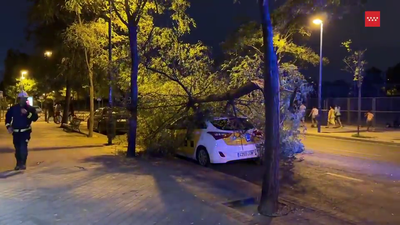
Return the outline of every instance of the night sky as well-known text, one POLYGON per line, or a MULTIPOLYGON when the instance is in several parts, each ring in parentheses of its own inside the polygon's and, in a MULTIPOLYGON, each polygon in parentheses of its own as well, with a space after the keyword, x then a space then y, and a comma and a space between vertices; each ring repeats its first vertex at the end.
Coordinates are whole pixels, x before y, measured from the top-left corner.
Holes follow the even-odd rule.
MULTIPOLYGON (((324 67, 324 80, 330 81, 340 79, 344 79, 351 80, 351 75, 341 71, 343 58, 346 54, 345 50, 340 48, 340 43, 348 39, 353 39, 354 47, 367 48, 366 59, 370 66, 374 66, 383 70, 400 62, 400 32, 398 28, 400 21, 399 12, 400 4, 400 0, 369 0, 366 9, 350 15, 346 15, 342 20, 330 21, 325 22, 323 46, 324 56, 329 58, 331 62, 328 66, 324 67), (366 10, 381 11, 381 28, 364 28, 364 11, 366 10)), ((193 0, 192 7, 189 12, 197 22, 198 28, 192 32, 191 39, 200 39, 206 44, 211 46, 218 52, 219 43, 223 41, 227 35, 235 30, 238 26, 238 22, 239 18, 249 18, 258 19, 258 13, 256 0, 248 0, 244 1, 240 4, 233 5, 231 0, 193 0)), ((0 37, 0 70, 3 66, 3 61, 9 48, 16 48, 30 52, 32 48, 32 44, 26 43, 24 30, 26 26, 26 13, 28 8, 28 4, 26 0, 15 0, 9 1, 0 8, 0 15, 1 27, 3 31, 0 37)), ((319 45, 319 29, 316 29, 308 43, 308 45, 317 50, 319 45)), ((308 77, 316 77, 319 69, 315 68, 302 72, 308 77)))

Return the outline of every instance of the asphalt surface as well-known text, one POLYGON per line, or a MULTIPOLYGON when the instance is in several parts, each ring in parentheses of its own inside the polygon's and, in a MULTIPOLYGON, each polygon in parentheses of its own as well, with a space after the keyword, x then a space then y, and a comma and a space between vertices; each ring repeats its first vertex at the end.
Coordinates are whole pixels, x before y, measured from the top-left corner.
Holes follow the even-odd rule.
MULTIPOLYGON (((307 149, 305 153, 300 155, 292 170, 280 171, 283 176, 281 183, 282 187, 281 192, 283 197, 305 203, 304 204, 342 218, 356 224, 400 224, 400 147, 327 138, 306 136, 303 141, 307 149)), ((239 177, 259 185, 262 183, 263 167, 250 162, 237 162, 224 165, 212 165, 213 169, 239 177)))

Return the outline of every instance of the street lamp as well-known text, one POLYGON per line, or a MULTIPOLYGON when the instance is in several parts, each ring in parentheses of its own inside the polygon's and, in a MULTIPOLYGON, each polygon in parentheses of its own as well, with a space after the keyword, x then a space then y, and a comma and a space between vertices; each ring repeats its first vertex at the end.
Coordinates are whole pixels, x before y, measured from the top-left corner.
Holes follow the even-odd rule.
POLYGON ((24 70, 22 70, 21 73, 21 78, 22 80, 26 78, 25 77, 28 73, 28 71, 24 70))
POLYGON ((24 91, 24 85, 22 81, 27 77, 25 77, 28 73, 28 71, 24 70, 23 70, 19 73, 21 73, 20 81, 21 87, 21 91, 24 91))
POLYGON ((50 51, 45 51, 44 56, 47 57, 51 57, 52 56, 52 52, 50 51))
POLYGON ((323 57, 322 53, 323 43, 323 21, 320 19, 314 19, 313 22, 314 24, 319 25, 320 25, 320 59, 319 72, 318 91, 318 123, 317 125, 318 129, 318 133, 322 132, 321 131, 321 125, 322 111, 321 107, 322 91, 322 73, 323 57))

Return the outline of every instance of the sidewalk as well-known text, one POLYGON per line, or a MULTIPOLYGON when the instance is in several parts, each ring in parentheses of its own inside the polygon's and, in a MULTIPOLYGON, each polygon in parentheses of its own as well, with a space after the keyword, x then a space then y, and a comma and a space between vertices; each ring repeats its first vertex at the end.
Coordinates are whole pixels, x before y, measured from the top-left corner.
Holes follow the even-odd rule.
POLYGON ((321 133, 318 133, 317 128, 312 128, 310 124, 306 124, 306 129, 304 132, 304 128, 299 128, 300 132, 304 133, 307 135, 327 137, 350 140, 359 141, 379 143, 386 144, 400 145, 400 129, 395 129, 377 128, 371 132, 367 132, 365 127, 360 128, 360 137, 354 137, 353 135, 357 134, 357 126, 346 126, 342 128, 326 128, 326 126, 321 126, 321 133))
MULTIPOLYGON (((176 225, 183 224, 216 225, 271 224, 256 213, 256 204, 234 208, 227 207, 224 203, 240 199, 260 196, 260 187, 237 178, 198 166, 194 163, 180 159, 162 160, 126 159, 114 155, 113 147, 100 147, 102 140, 90 139, 78 134, 64 132, 53 124, 37 123, 34 127, 35 136, 31 143, 30 164, 26 172, 7 172, 10 176, 0 176, 0 225, 11 225, 18 224, 29 225, 63 224, 80 225, 92 224, 103 225, 123 225, 127 224, 140 225, 176 225), (45 148, 57 144, 58 148, 45 148), (40 160, 42 163, 32 165, 32 163, 40 160), (87 147, 90 144, 98 147, 87 147), (69 144, 74 148, 67 148, 69 144)), ((287 216, 273 219, 272 224, 346 224, 345 222, 319 212, 297 206, 297 210, 287 216)), ((0 164, 3 164, 4 155, 13 155, 2 144, 10 142, 4 131, 0 129, 0 164)))
MULTIPOLYGON (((32 132, 31 139, 29 143, 29 149, 28 166, 35 165, 44 161, 47 163, 61 160, 64 161, 73 156, 73 161, 75 156, 79 156, 78 151, 85 156, 93 150, 104 146, 107 141, 106 137, 96 134, 94 138, 88 138, 86 135, 72 132, 64 132, 62 128, 59 128, 60 124, 48 123, 41 121, 32 124, 32 132)), ((5 127, 0 127, 0 172, 15 167, 14 150, 12 139, 12 135, 8 134, 5 127)))

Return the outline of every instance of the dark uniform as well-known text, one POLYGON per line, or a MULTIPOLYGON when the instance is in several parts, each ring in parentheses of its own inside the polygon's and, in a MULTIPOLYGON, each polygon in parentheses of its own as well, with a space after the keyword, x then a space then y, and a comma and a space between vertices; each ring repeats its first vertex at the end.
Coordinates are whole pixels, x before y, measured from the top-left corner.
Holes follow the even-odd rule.
POLYGON ((11 107, 10 107, 6 114, 6 118, 5 123, 7 129, 12 128, 13 142, 15 149, 15 156, 17 163, 15 170, 24 169, 26 168, 26 164, 28 153, 28 143, 31 137, 32 128, 31 127, 31 123, 38 120, 38 115, 35 108, 26 104, 21 106, 20 104, 17 104, 11 107), (25 109, 28 113, 23 114, 21 109, 25 109))

